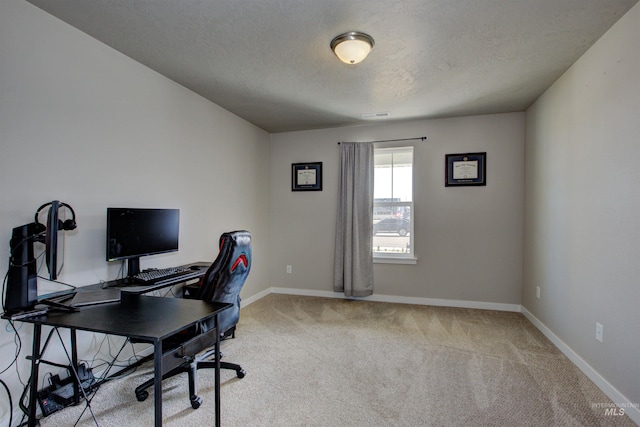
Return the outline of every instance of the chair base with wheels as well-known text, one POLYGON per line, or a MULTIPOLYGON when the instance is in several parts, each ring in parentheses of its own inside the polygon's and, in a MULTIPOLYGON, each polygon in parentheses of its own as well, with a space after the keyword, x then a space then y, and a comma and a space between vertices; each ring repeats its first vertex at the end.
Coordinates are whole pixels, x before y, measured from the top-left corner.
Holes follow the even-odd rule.
MULTIPOLYGON (((193 409, 198 409, 203 402, 202 398, 197 395, 197 369, 215 369, 215 359, 210 359, 215 356, 215 350, 209 350, 189 361, 186 361, 182 364, 166 373, 162 378, 163 380, 181 373, 187 373, 189 384, 189 397, 191 405, 193 409)), ((143 401, 147 399, 149 395, 148 388, 153 387, 155 379, 151 379, 138 386, 135 390, 136 400, 143 401)), ((246 372, 240 365, 228 362, 220 361, 220 368, 223 369, 235 370, 237 378, 245 378, 246 372)))

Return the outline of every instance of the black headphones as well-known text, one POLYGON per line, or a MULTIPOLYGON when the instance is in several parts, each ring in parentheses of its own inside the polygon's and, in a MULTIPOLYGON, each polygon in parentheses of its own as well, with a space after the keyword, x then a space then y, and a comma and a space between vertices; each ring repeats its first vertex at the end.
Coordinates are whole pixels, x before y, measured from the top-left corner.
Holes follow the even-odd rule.
POLYGON ((48 206, 52 206, 53 204, 57 202, 58 208, 65 207, 71 212, 72 218, 64 221, 58 219, 58 229, 68 231, 73 230, 77 228, 75 213, 72 207, 66 203, 55 201, 51 201, 53 202, 46 203, 39 207, 35 214, 35 221, 37 229, 44 231, 46 228, 46 226, 40 223, 38 219, 41 211, 48 206))

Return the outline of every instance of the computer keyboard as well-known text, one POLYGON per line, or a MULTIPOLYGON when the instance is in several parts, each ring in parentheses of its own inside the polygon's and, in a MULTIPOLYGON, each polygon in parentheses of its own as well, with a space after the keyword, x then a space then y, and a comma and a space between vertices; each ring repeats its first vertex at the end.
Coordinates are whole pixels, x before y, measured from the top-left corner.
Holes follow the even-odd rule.
POLYGON ((147 284, 163 282, 169 280, 179 277, 193 276, 197 276, 199 273, 188 268, 184 267, 172 267, 163 269, 147 270, 139 273, 133 276, 134 281, 140 283, 147 284))

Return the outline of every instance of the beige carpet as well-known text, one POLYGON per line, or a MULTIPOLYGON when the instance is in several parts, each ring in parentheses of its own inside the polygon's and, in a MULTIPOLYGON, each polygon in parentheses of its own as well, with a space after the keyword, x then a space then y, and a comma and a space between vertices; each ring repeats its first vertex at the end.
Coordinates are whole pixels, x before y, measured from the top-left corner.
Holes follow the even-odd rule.
MULTIPOLYGON (((225 360, 241 363, 248 373, 241 381, 230 371, 223 372, 222 399, 222 425, 227 426, 610 426, 636 426, 628 417, 607 415, 602 406, 612 402, 523 316, 517 313, 329 299, 272 294, 242 309, 237 338, 222 343, 225 360)), ((128 377, 104 384, 91 405, 100 426, 153 426, 153 395, 142 404, 134 399, 133 388, 149 376, 150 365, 128 377)), ((200 395, 205 401, 198 410, 192 410, 188 401, 186 375, 166 381, 164 389, 164 424, 171 426, 211 426, 214 421, 213 394, 213 371, 200 371, 200 395)), ((73 426, 82 408, 68 408, 42 420, 42 426, 73 426)), ((96 425, 86 413, 78 425, 96 425)))

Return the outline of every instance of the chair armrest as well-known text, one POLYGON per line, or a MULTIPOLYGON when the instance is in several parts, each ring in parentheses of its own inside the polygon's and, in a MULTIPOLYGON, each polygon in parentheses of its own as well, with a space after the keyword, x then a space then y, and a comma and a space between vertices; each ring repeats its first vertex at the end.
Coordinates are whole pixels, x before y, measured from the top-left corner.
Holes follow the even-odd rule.
POLYGON ((178 367, 186 361, 190 364, 199 352, 214 345, 216 341, 217 330, 214 328, 206 332, 195 336, 166 351, 163 351, 162 359, 163 361, 163 375, 178 367))
POLYGON ((177 350, 176 354, 183 358, 191 356, 194 356, 201 351, 214 345, 216 341, 216 336, 217 330, 214 328, 202 334, 200 334, 181 344, 176 350, 177 350))

